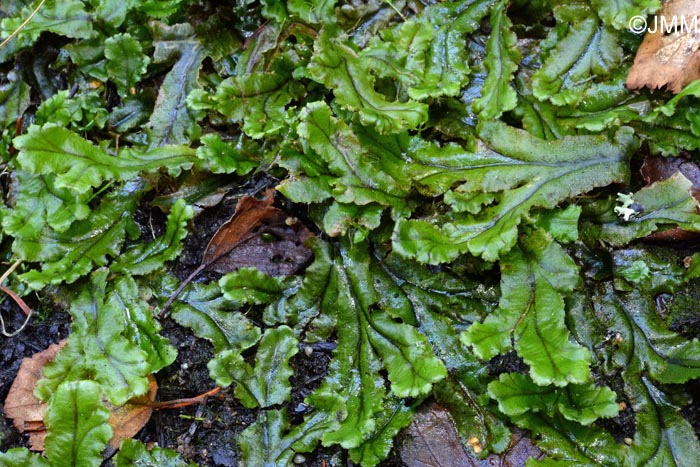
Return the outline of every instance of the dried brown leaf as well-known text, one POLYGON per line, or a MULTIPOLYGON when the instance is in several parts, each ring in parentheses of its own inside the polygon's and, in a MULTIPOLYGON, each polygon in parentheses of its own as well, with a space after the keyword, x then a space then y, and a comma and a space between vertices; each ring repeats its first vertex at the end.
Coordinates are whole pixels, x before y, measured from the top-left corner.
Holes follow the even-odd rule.
POLYGON ((313 253, 303 244, 312 234, 301 222, 289 216, 283 211, 273 206, 274 190, 269 190, 262 201, 247 195, 240 199, 233 216, 219 228, 206 247, 202 263, 202 267, 221 273, 232 272, 243 267, 254 267, 271 276, 294 275, 310 261, 313 253))
POLYGON ((674 93, 680 92, 683 87, 700 77, 700 33, 699 28, 700 0, 670 0, 663 5, 662 9, 651 22, 628 75, 626 85, 631 89, 647 88, 658 89, 665 87, 674 93), (670 32, 665 29, 675 26, 675 31, 670 32))
POLYGON ((640 171, 643 178, 647 186, 659 181, 664 180, 669 178, 679 171, 693 183, 693 189, 696 191, 700 190, 700 169, 696 163, 687 157, 666 157, 646 156, 640 171))
MULTIPOLYGON (((692 195, 700 201, 700 167, 693 161, 686 157, 659 157, 647 155, 640 170, 642 176, 647 186, 649 186, 658 181, 664 180, 669 178, 677 172, 680 172, 693 183, 692 195)), ((688 231, 678 228, 669 229, 653 233, 645 238, 651 241, 668 242, 672 243, 689 241, 698 239, 698 233, 688 231)))
POLYGON ((149 374, 149 389, 148 393, 142 396, 132 399, 122 406, 116 407, 107 404, 110 410, 110 418, 108 422, 113 429, 114 433, 110 441, 105 454, 108 457, 118 449, 123 440, 132 438, 144 427, 151 417, 153 410, 152 404, 157 394, 158 386, 154 376, 149 374))
MULTIPOLYGON (((5 400, 4 411, 7 417, 13 419, 14 425, 20 433, 29 433, 29 443, 30 449, 39 452, 44 450, 46 431, 43 421, 46 405, 34 396, 34 391, 37 381, 41 379, 44 366, 52 360, 66 343, 65 339, 57 344, 53 344, 43 351, 36 353, 32 357, 23 359, 16 377, 5 400)), ((155 398, 158 388, 155 378, 150 374, 149 379, 149 393, 134 399, 117 408, 107 404, 111 412, 109 423, 113 429, 114 434, 107 449, 107 456, 116 451, 123 440, 133 437, 149 420, 153 410, 151 406, 155 398)))
POLYGON ((53 344, 43 351, 36 353, 32 357, 23 359, 16 377, 8 393, 3 409, 7 417, 13 420, 14 427, 20 432, 29 434, 29 448, 36 451, 43 451, 46 432, 43 421, 46 405, 37 399, 34 395, 34 391, 37 381, 41 379, 44 366, 54 358, 65 344, 66 338, 57 344, 53 344))
POLYGON ((407 438, 401 446, 400 454, 403 462, 409 467, 424 467, 428 466, 443 467, 490 467, 494 466, 511 467, 522 467, 529 458, 541 459, 544 455, 523 432, 519 431, 514 432, 509 447, 501 454, 492 454, 483 459, 476 459, 467 450, 477 453, 481 451, 481 445, 477 437, 470 438, 468 442, 469 448, 465 448, 461 442, 448 411, 436 402, 419 409, 407 431, 407 438))

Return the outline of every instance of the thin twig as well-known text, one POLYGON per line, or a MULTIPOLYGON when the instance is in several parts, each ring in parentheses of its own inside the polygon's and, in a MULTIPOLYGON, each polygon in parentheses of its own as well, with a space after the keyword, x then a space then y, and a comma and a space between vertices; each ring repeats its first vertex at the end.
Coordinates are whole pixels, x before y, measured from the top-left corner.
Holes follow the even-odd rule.
POLYGON ((9 338, 13 337, 23 331, 27 325, 31 317, 31 312, 25 319, 21 326, 18 329, 11 333, 8 333, 6 330, 4 321, 0 313, 0 331, 4 336, 9 338))
POLYGON ((212 388, 212 390, 191 398, 185 398, 159 402, 147 402, 147 406, 157 410, 164 409, 172 409, 185 407, 200 403, 201 403, 208 397, 217 393, 222 389, 219 387, 212 388))
POLYGON ((22 325, 18 329, 11 333, 6 332, 5 324, 1 314, 0 315, 0 332, 7 337, 13 337, 22 331, 28 323, 34 311, 24 302, 25 301, 13 291, 2 284, 21 263, 23 259, 17 259, 0 277, 0 291, 4 292, 11 297, 24 313, 26 318, 22 325))
POLYGON ((22 260, 23 259, 18 259, 16 262, 11 265, 9 269, 4 272, 0 277, 0 284, 2 284, 17 267, 21 264, 22 260))
MULTIPOLYGON (((15 136, 19 136, 21 133, 23 118, 23 116, 19 116, 16 120, 15 125, 15 136)), ((12 143, 11 142, 10 147, 8 152, 10 156, 14 156, 15 152, 16 154, 16 149, 12 143)))
POLYGON ((212 263, 202 263, 199 267, 192 272, 180 285, 176 290, 169 298, 164 305, 162 309, 159 314, 159 317, 164 317, 169 308, 174 301, 180 294, 185 287, 199 274, 208 266, 212 263))
POLYGON ((11 290, 2 284, 17 267, 21 264, 22 260, 18 259, 0 277, 0 291, 4 292, 13 299, 25 314, 26 318, 22 325, 18 329, 11 333, 7 332, 4 321, 0 313, 0 332, 7 337, 13 337, 22 331, 28 323, 33 313, 32 309, 23 301, 24 300, 11 290))
POLYGON ((6 45, 10 41, 29 23, 38 12, 46 1, 47 0, 42 0, 39 4, 25 21, 9 36, 0 44, 0 49, 6 45))
POLYGON ((20 308, 26 316, 30 316, 34 311, 24 302, 24 300, 13 291, 4 285, 0 285, 0 290, 10 296, 20 308))

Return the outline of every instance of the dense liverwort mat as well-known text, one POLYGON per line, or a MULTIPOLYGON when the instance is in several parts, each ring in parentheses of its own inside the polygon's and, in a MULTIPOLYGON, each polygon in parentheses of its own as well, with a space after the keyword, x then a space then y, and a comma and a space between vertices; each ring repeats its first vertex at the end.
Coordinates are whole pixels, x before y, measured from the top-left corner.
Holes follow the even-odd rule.
MULTIPOLYGON (((71 337, 36 385, 35 394, 48 405, 44 422, 48 431, 43 455, 15 447, 0 454, 0 466, 100 466, 111 434, 107 404, 120 405, 149 391, 149 376, 173 364, 178 351, 160 331, 169 319, 212 343, 211 384, 232 388, 227 394, 258 417, 231 442, 244 466, 283 466, 321 446, 340 446, 355 465, 379 466, 424 399, 433 398, 448 410, 468 453, 482 456, 507 450, 513 426, 530 432, 544 455, 526 465, 693 466, 700 456, 700 443, 681 410, 690 402, 685 383, 700 376, 700 342, 681 323, 695 312, 673 297, 691 294, 700 270, 700 257, 644 246, 647 235, 674 228, 700 232, 700 215, 692 181, 679 172, 646 187, 637 170, 645 157, 683 156, 690 160, 700 147, 700 83, 692 82, 677 94, 628 91, 623 85, 641 38, 628 30, 629 20, 657 12, 660 1, 427 1, 239 0, 233 1, 11 0, 0 3, 0 96, 2 259, 22 264, 5 284, 20 295, 34 297, 40 317, 65 308, 72 318, 71 337), (304 225, 313 259, 283 276, 265 274, 282 268, 243 267, 223 275, 204 274, 175 295, 183 277, 176 268, 195 216, 227 196, 259 196, 267 188, 277 189, 275 213, 289 217, 279 225, 304 225), (320 382, 305 397, 302 413, 289 414, 297 352, 317 346, 335 350, 320 382), (159 208, 168 216, 158 234, 137 222, 139 214, 159 208), (634 414, 623 435, 610 428, 621 410, 634 414)), ((163 446, 150 450, 139 441, 127 440, 111 462, 118 467, 141 465, 186 466, 190 461, 163 446)), ((257 248, 279 240, 273 228, 245 225, 257 248)))

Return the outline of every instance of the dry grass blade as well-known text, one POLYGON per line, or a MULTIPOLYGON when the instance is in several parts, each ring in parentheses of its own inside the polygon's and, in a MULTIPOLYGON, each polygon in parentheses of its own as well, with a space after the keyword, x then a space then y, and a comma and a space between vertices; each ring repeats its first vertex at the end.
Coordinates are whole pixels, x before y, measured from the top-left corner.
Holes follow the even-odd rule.
POLYGON ((47 0, 41 0, 37 7, 33 11, 27 19, 1 43, 0 44, 0 49, 4 47, 10 41, 23 29, 26 27, 26 26, 33 18, 39 11, 46 1, 47 0))
POLYGON ((24 302, 24 300, 11 290, 2 284, 17 267, 21 264, 22 260, 18 259, 12 265, 0 278, 0 290, 10 296, 20 308, 26 316, 26 319, 18 329, 11 333, 7 332, 4 321, 0 314, 0 333, 7 337, 13 337, 22 331, 28 323, 34 311, 24 302))

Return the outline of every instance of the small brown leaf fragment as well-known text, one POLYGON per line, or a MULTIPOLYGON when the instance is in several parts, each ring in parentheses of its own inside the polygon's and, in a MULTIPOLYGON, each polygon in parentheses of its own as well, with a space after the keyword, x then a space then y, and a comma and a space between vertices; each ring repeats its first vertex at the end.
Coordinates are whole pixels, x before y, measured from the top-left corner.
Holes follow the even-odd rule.
POLYGON ((528 459, 533 458, 539 460, 543 459, 545 455, 533 442, 531 438, 524 432, 520 430, 514 430, 508 447, 502 454, 491 454, 486 459, 480 460, 475 465, 478 467, 490 467, 496 465, 504 467, 521 467, 526 465, 528 459))
POLYGON ((700 0, 670 0, 664 4, 661 10, 652 21, 649 21, 646 34, 638 50, 626 81, 627 88, 634 89, 645 87, 652 89, 666 88, 676 94, 686 85, 700 77, 700 24, 698 15, 700 14, 700 0))
POLYGON ((401 447, 400 452, 402 461, 409 467, 439 466, 446 467, 456 467, 473 466, 475 461, 467 455, 448 412, 445 408, 435 403, 419 409, 407 430, 408 437, 401 447))
POLYGON ((300 222, 273 206, 275 189, 268 189, 263 200, 259 200, 250 196, 244 196, 238 202, 233 216, 220 227, 210 240, 205 250, 201 264, 184 280, 163 306, 159 316, 165 316, 173 302, 190 282, 204 270, 210 270, 224 274, 233 272, 243 267, 253 267, 271 276, 285 276, 297 274, 312 260, 313 252, 303 244, 313 234, 300 222))
POLYGON ((105 456, 109 457, 118 449, 123 440, 132 438, 144 427, 151 417, 153 410, 151 406, 157 394, 158 386, 154 376, 149 374, 149 389, 148 393, 139 397, 132 399, 122 406, 116 407, 106 404, 110 410, 110 417, 108 422, 113 429, 114 433, 106 450, 105 456))
POLYGON ((29 434, 29 445, 31 450, 43 452, 46 433, 43 421, 46 405, 37 399, 34 395, 34 390, 37 382, 42 376, 43 368, 48 362, 52 361, 66 342, 65 338, 57 344, 53 344, 46 349, 33 355, 32 357, 23 359, 16 377, 8 393, 3 409, 7 417, 13 420, 14 427, 20 432, 29 434))
POLYGON ((479 454, 484 447, 477 436, 470 437, 466 443, 470 447, 466 448, 461 441, 448 411, 436 402, 420 408, 407 430, 407 437, 400 449, 401 460, 409 467, 439 466, 444 467, 490 467, 494 466, 511 467, 523 467, 530 458, 540 459, 545 456, 521 430, 514 430, 509 447, 502 454, 492 454, 483 459, 478 459, 469 454, 468 450, 475 454, 479 454))
POLYGON ((240 199, 233 216, 218 229, 205 249, 202 265, 207 269, 222 273, 228 273, 244 267, 254 267, 270 276, 294 275, 310 261, 313 253, 303 244, 312 234, 302 223, 290 221, 290 217, 283 211, 273 206, 273 190, 269 190, 262 201, 247 195, 240 199))
POLYGON ((647 186, 659 181, 664 180, 669 178, 679 171, 693 183, 694 197, 698 197, 696 193, 700 191, 700 167, 688 157, 678 156, 680 157, 666 157, 646 156, 640 171, 643 178, 647 186))
MULTIPOLYGON (((647 186, 649 186, 658 181, 664 180, 669 178, 679 171, 694 184, 691 193, 695 199, 700 200, 700 167, 688 157, 659 157, 647 155, 640 170, 642 176, 647 186)), ((645 238, 650 241, 667 242, 674 243, 694 240, 698 238, 698 233, 684 230, 677 228, 670 229, 652 233, 645 238)))

